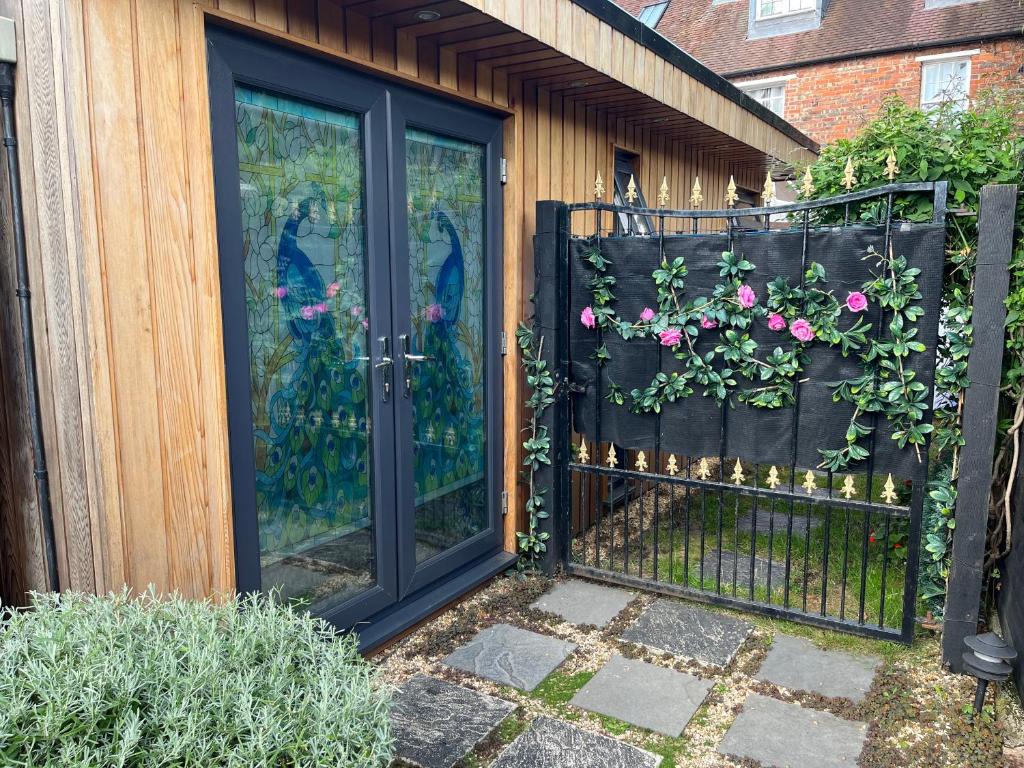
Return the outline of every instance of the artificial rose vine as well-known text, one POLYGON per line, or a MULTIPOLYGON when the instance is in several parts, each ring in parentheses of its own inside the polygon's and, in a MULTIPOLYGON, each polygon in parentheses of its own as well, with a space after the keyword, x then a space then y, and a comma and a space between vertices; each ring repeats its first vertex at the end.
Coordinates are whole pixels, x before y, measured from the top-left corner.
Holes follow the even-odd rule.
MULTIPOLYGON (((660 412, 662 405, 693 395, 696 387, 723 405, 737 388, 737 373, 755 385, 736 392, 739 400, 755 407, 774 409, 795 405, 797 377, 808 360, 808 347, 815 341, 838 347, 844 356, 857 352, 866 373, 857 379, 834 384, 834 400, 851 402, 856 407, 846 434, 847 446, 837 450, 822 450, 822 467, 837 471, 869 455, 859 441, 872 431, 857 419, 866 414, 881 413, 895 425, 893 436, 901 448, 909 444, 919 447, 932 427, 923 423, 926 389, 902 363, 910 353, 924 350, 911 326, 924 311, 913 303, 921 298, 914 279, 920 270, 908 269, 905 257, 882 259, 883 273, 848 294, 843 304, 826 288, 826 269, 812 261, 798 286, 791 286, 786 278, 778 277, 769 283, 763 304, 746 279, 756 266, 734 252, 724 251, 718 264, 723 282, 715 286, 712 296, 685 300, 687 269, 683 257, 663 261, 652 275, 657 288, 658 310, 645 306, 636 322, 618 318, 613 307, 615 278, 607 273, 608 260, 593 246, 582 255, 595 272, 589 282, 594 304, 583 309, 579 320, 585 327, 616 331, 625 341, 635 337, 655 338, 683 364, 683 371, 659 372, 647 387, 630 391, 634 412, 660 412), (771 331, 790 336, 788 350, 778 345, 763 359, 757 357, 758 344, 748 334, 754 323, 763 321, 771 331), (871 328, 863 316, 871 300, 892 314, 889 340, 867 339, 871 328), (718 331, 718 343, 711 351, 699 355, 693 347, 701 332, 718 331), (844 313, 854 318, 845 330, 839 326, 844 313)), ((621 406, 626 401, 625 393, 613 382, 606 399, 621 406)), ((611 358, 604 344, 592 355, 601 366, 611 358)), ((871 248, 866 258, 879 255, 871 248)))

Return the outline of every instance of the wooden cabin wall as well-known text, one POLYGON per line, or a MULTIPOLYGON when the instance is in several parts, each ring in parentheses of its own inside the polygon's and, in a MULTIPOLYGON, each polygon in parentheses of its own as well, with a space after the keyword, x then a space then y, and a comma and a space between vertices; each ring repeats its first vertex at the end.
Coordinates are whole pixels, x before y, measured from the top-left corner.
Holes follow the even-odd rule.
MULTIPOLYGON (((661 133, 560 95, 511 67, 509 73, 465 65, 449 50, 432 50, 407 32, 386 27, 335 0, 7 0, 0 0, 0 9, 18 19, 26 56, 20 66, 19 121, 33 139, 22 144, 34 280, 42 295, 36 305, 49 456, 51 460, 63 586, 102 591, 128 585, 199 596, 234 589, 226 410, 204 34, 208 11, 392 71, 509 109, 505 141, 511 176, 505 190, 505 327, 510 335, 529 310, 535 201, 543 199, 589 200, 598 169, 610 188, 615 144, 640 154, 641 185, 652 204, 663 176, 668 178, 673 204, 682 206, 698 173, 708 202, 721 200, 732 169, 728 157, 701 151, 685 135, 661 133)), ((21 574, 8 577, 16 589, 39 585, 42 570, 22 433, 9 425, 24 419, 9 361, 17 356, 7 330, 11 309, 0 302, 4 406, 0 411, 0 500, 15 499, 17 530, 3 530, 25 559, 21 574)), ((523 395, 518 360, 514 353, 506 357, 505 470, 511 509, 521 510, 519 445, 523 395)), ((759 190, 761 181, 736 171, 738 184, 759 190)), ((506 546, 513 549, 516 515, 508 516, 506 546)))

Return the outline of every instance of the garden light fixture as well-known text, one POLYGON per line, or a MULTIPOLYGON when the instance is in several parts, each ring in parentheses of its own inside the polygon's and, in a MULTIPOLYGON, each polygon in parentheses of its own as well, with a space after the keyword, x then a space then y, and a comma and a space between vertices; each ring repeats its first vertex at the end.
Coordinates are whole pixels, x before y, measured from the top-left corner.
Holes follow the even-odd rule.
POLYGON ((425 22, 431 22, 440 19, 441 15, 437 11, 429 10, 421 10, 416 13, 415 17, 418 21, 425 22))
POLYGON ((1006 643, 1004 639, 992 631, 983 634, 971 636, 964 639, 964 645, 969 649, 963 652, 964 671, 977 678, 978 683, 974 706, 975 715, 981 711, 989 682, 1005 682, 1010 676, 1013 670, 1010 664, 1017 656, 1017 651, 1006 643))

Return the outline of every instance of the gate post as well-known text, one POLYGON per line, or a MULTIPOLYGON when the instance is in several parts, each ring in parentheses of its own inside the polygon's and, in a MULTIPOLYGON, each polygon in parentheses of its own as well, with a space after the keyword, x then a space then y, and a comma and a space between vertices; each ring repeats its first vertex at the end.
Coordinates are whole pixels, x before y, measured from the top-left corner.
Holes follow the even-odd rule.
POLYGON ((549 534, 546 551, 539 564, 544 573, 551 575, 562 558, 567 541, 567 494, 569 453, 568 428, 568 332, 567 317, 569 306, 567 264, 568 242, 568 206, 562 201, 537 201, 536 206, 536 233, 534 237, 534 327, 538 340, 543 337, 542 355, 555 381, 555 403, 544 412, 539 424, 546 428, 550 441, 550 464, 540 467, 535 477, 537 487, 546 489, 544 505, 550 516, 539 523, 540 530, 549 534))
POLYGON ((965 444, 961 454, 950 569, 948 578, 942 642, 943 658, 954 672, 962 672, 963 639, 976 634, 982 596, 990 493, 997 427, 1006 315, 1005 301, 1008 291, 1017 185, 986 185, 981 191, 978 226, 979 238, 972 319, 973 341, 968 364, 969 387, 965 393, 962 428, 965 444))

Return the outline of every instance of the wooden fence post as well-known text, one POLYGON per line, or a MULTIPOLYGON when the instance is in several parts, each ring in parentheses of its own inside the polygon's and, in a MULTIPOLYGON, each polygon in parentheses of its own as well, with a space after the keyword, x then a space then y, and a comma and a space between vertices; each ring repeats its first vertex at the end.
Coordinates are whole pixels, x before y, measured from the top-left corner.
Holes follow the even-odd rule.
POLYGON ((556 403, 546 410, 539 424, 546 427, 551 443, 550 453, 551 463, 538 470, 535 476, 536 487, 546 488, 545 507, 551 516, 540 522, 540 530, 550 534, 544 556, 540 559, 540 567, 547 574, 552 574, 562 557, 566 533, 565 485, 568 477, 569 447, 565 439, 568 401, 565 391, 567 378, 565 364, 568 346, 566 315, 568 309, 566 263, 568 209, 565 203, 558 201, 538 201, 536 205, 536 233, 534 239, 534 266, 535 276, 534 299, 534 327, 537 337, 545 337, 542 355, 554 377, 556 388, 556 403))
POLYGON ((976 633, 982 596, 990 492, 998 417, 999 391, 1001 378, 1010 259, 1012 250, 1017 185, 986 185, 981 192, 978 227, 979 237, 972 320, 973 342, 968 365, 969 386, 964 396, 963 433, 966 443, 962 450, 958 479, 954 531, 943 627, 943 658, 956 673, 962 671, 963 639, 976 633))

